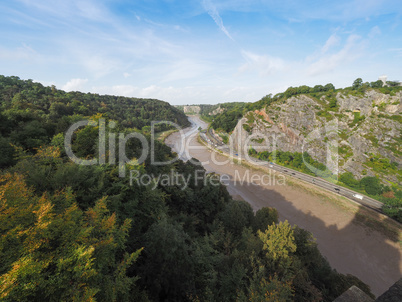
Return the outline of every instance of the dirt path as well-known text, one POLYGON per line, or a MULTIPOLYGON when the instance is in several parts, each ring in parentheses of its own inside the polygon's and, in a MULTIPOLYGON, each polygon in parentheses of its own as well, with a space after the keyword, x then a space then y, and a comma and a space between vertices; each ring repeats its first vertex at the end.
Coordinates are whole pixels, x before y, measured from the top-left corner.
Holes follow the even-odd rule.
MULTIPOLYGON (((286 220, 312 232, 317 241, 320 251, 328 260, 333 268, 344 274, 350 273, 356 276, 369 285, 376 296, 380 295, 402 276, 402 252, 398 242, 394 242, 378 231, 357 224, 354 213, 322 196, 312 194, 296 186, 284 184, 284 177, 277 173, 269 178, 267 173, 252 169, 233 163, 219 164, 228 161, 226 157, 211 151, 197 141, 197 134, 194 129, 192 134, 180 140, 180 133, 175 133, 168 137, 165 142, 177 152, 180 150, 180 144, 188 144, 185 148, 191 156, 202 162, 205 169, 209 172, 214 172, 228 177, 227 187, 230 194, 236 198, 240 197, 249 203, 255 211, 266 206, 274 207, 278 210, 280 220, 286 220)), ((191 119, 199 126, 205 126, 205 123, 196 118, 191 119)), ((358 207, 351 203, 349 207, 358 207)))

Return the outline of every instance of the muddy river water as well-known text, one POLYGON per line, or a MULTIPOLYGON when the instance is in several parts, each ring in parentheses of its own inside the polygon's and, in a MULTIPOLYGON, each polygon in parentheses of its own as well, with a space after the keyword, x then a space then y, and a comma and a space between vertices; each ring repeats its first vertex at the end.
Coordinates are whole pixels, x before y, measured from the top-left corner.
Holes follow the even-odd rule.
POLYGON ((210 150, 197 141, 198 127, 203 127, 207 125, 197 117, 190 117, 193 127, 185 129, 183 133, 177 132, 169 136, 165 142, 184 160, 195 158, 202 162, 205 169, 209 172, 213 172, 227 176, 227 189, 234 198, 246 200, 255 211, 263 207, 273 207, 278 210, 280 220, 288 220, 291 224, 295 224, 311 232, 315 237, 320 251, 326 257, 333 268, 344 274, 353 274, 369 285, 376 297, 385 291, 402 276, 402 251, 399 243, 391 240, 381 233, 355 222, 355 214, 345 208, 319 195, 313 194, 297 186, 287 185, 285 178, 278 173, 269 175, 265 172, 247 168, 241 165, 229 162, 227 157, 210 150))

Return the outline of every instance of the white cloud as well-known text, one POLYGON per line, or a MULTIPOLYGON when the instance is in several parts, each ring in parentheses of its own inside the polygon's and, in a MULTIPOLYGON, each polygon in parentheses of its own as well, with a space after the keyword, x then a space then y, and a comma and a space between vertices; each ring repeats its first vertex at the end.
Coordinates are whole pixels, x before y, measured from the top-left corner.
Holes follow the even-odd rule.
POLYGON ((265 76, 273 73, 277 71, 281 71, 285 69, 286 65, 284 60, 280 58, 267 55, 259 55, 248 51, 242 50, 241 53, 243 57, 247 62, 247 63, 243 65, 239 68, 239 72, 252 71, 258 71, 260 75, 265 76))
POLYGON ((101 77, 111 73, 112 72, 118 70, 119 68, 120 63, 115 59, 109 58, 105 56, 101 55, 93 55, 87 54, 82 57, 81 58, 81 62, 86 69, 93 74, 94 77, 101 77))
POLYGON ((69 91, 78 91, 82 90, 84 86, 88 81, 88 79, 84 79, 74 78, 76 79, 72 79, 62 86, 62 90, 69 91))
POLYGON ((105 93, 107 93, 115 95, 130 97, 135 97, 138 92, 139 89, 138 88, 131 85, 116 85, 110 88, 101 88, 101 90, 105 90, 105 93))
POLYGON ((222 32, 229 38, 233 41, 235 41, 234 40, 227 30, 223 23, 223 21, 216 7, 212 2, 211 0, 203 0, 203 4, 204 8, 211 17, 215 22, 222 32))

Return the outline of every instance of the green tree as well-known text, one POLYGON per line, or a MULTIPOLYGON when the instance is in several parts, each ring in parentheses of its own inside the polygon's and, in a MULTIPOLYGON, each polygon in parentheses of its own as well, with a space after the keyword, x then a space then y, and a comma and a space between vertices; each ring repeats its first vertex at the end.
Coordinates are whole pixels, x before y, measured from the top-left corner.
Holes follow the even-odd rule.
POLYGON ((194 289, 194 264, 191 255, 192 248, 190 244, 191 240, 180 225, 169 222, 165 217, 152 225, 145 235, 144 256, 148 261, 144 262, 140 268, 142 277, 141 282, 145 284, 150 291, 151 296, 159 300, 173 300, 177 301, 182 300, 194 289))
POLYGON ((258 230, 263 231, 270 225, 278 223, 278 213, 276 209, 267 207, 264 207, 256 212, 255 216, 252 223, 253 228, 254 232, 257 232, 258 230))
POLYGON ((227 231, 230 232, 236 236, 240 236, 244 228, 250 227, 254 217, 253 211, 251 207, 247 202, 243 201, 232 200, 226 205, 224 210, 221 213, 219 217, 227 231))
POLYGON ((335 86, 331 83, 329 83, 324 86, 325 91, 335 90, 335 86))
POLYGON ((0 135, 0 155, 1 153, 0 160, 0 169, 8 167, 15 163, 14 156, 14 149, 11 144, 11 140, 0 135))
POLYGON ((382 192, 382 187, 379 179, 375 177, 367 176, 363 178, 362 178, 360 182, 360 184, 365 190, 368 194, 373 195, 380 195, 382 192))
POLYGON ((325 90, 324 87, 325 86, 320 85, 316 85, 315 87, 314 85, 313 92, 321 92, 325 90))
POLYGON ((357 78, 353 83, 352 88, 355 90, 360 89, 358 88, 362 87, 363 84, 363 80, 361 78, 357 78))
POLYGON ((383 87, 383 82, 380 80, 378 80, 374 82, 369 83, 371 84, 369 85, 373 88, 379 88, 383 87))
POLYGON ((354 175, 350 172, 345 172, 340 175, 339 180, 340 181, 346 185, 353 188, 357 187, 359 185, 359 181, 355 179, 354 175))
POLYGON ((393 218, 402 223, 402 198, 388 198, 384 200, 384 204, 382 208, 382 209, 386 215, 393 218))
POLYGON ((393 87, 400 86, 400 82, 398 81, 389 81, 385 82, 391 87, 393 87))
POLYGON ((331 108, 335 108, 337 106, 337 102, 336 98, 332 98, 329 103, 329 107, 331 108))
POLYGON ((273 276, 275 277, 269 277, 268 281, 264 277, 260 279, 252 280, 250 285, 249 294, 247 301, 256 302, 269 302, 288 301, 292 301, 293 296, 293 292, 291 282, 284 282, 279 280, 277 276, 273 276))

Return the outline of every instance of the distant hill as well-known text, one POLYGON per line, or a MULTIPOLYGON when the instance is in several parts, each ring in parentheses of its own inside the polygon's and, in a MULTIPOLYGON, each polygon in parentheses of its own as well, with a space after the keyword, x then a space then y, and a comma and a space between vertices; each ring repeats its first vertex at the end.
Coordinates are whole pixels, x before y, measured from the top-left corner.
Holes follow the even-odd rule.
MULTIPOLYGON (((13 152, 10 143, 31 151, 50 142, 51 138, 60 133, 64 132, 76 121, 100 114, 119 123, 122 128, 135 128, 140 130, 150 126, 152 121, 171 121, 183 127, 190 125, 185 114, 168 103, 160 100, 135 98, 107 95, 101 95, 92 93, 68 92, 51 87, 44 86, 31 80, 23 80, 14 76, 9 77, 0 76, 0 149, 2 156, 0 160, 0 168, 12 164, 13 152)), ((160 125, 157 130, 162 131, 169 129, 167 125, 160 125)))

